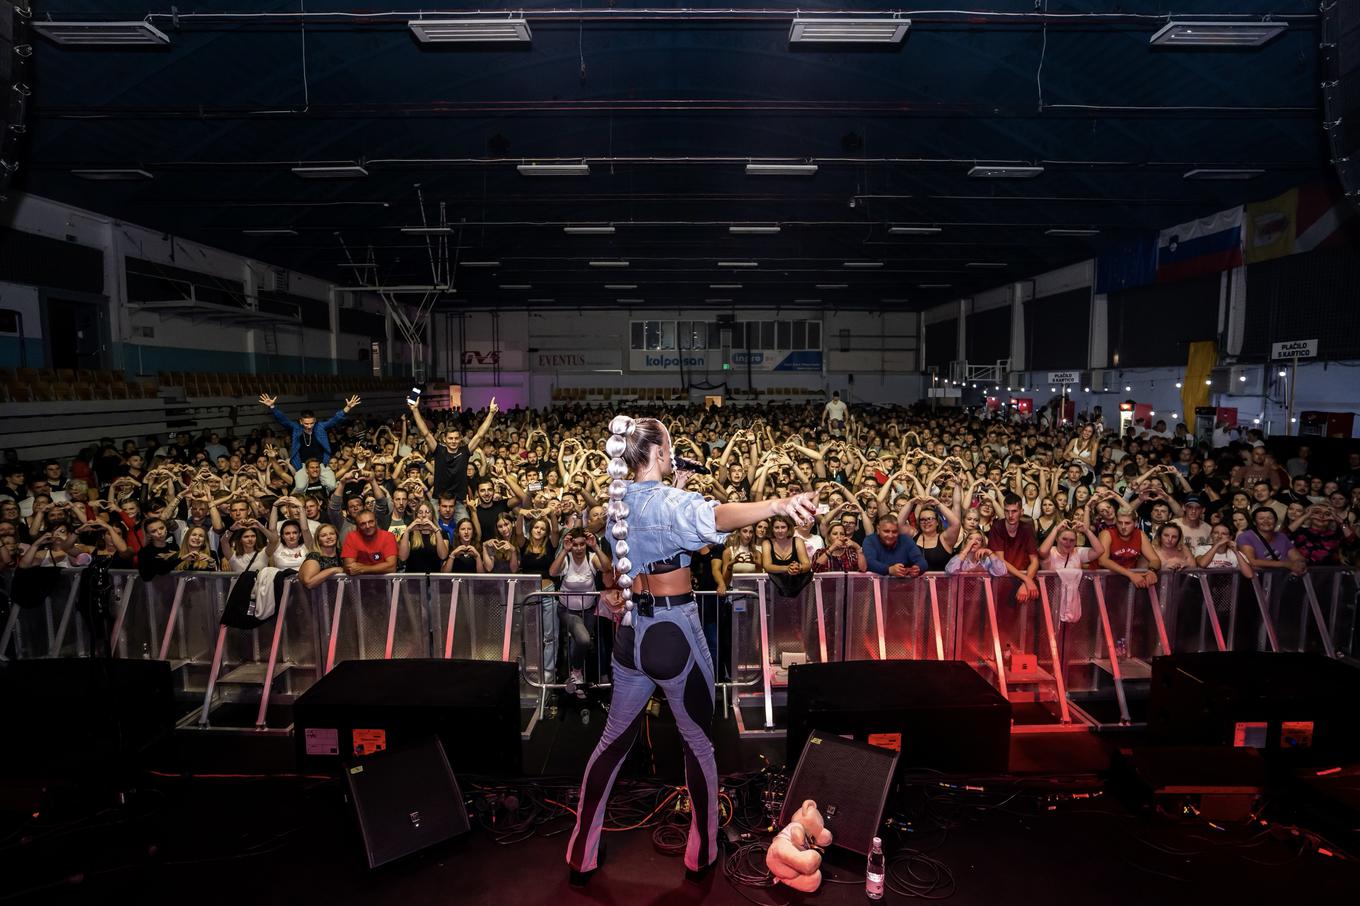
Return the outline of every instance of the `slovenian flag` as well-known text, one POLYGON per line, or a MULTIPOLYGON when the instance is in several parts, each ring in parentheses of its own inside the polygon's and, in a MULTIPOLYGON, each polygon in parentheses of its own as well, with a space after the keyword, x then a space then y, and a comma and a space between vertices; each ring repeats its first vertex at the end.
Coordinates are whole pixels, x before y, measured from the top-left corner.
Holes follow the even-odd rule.
POLYGON ((1209 217, 1187 222, 1161 231, 1158 244, 1157 265, 1157 282, 1174 281, 1228 270, 1243 265, 1243 206, 1237 206, 1209 217))

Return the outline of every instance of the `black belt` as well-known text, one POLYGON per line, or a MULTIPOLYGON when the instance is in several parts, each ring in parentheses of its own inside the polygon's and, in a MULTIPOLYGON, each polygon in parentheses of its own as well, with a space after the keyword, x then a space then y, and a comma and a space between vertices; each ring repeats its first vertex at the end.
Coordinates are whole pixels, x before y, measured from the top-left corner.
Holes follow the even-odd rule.
POLYGON ((668 609, 695 603, 694 594, 670 595, 652 595, 645 592, 634 596, 635 609, 643 616, 653 616, 656 609, 668 609))

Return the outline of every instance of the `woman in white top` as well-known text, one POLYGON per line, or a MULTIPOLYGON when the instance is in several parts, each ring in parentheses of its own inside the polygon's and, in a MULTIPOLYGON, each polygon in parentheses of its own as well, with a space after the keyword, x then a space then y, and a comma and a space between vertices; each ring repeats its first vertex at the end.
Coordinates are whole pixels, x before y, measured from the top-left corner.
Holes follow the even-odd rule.
POLYGON ((560 604, 559 613, 568 633, 570 671, 567 687, 579 698, 585 698, 583 669, 588 655, 592 648, 597 625, 596 605, 599 599, 597 577, 603 569, 595 536, 578 527, 568 531, 565 541, 549 568, 549 575, 559 578, 560 604))
POLYGON ((311 547, 311 536, 303 521, 288 519, 281 523, 278 532, 279 543, 270 557, 271 565, 280 569, 299 569, 306 559, 311 547))
POLYGON ((278 545, 278 536, 267 528, 253 519, 249 519, 244 522, 233 525, 224 535, 222 541, 223 553, 226 557, 228 571, 238 573, 253 569, 260 569, 269 565, 274 551, 278 545))
POLYGON ((760 571, 761 553, 755 542, 754 531, 751 526, 744 526, 739 530, 730 534, 724 548, 723 557, 723 570, 729 585, 734 574, 752 574, 760 571))
POLYGON ((1058 617, 1062 623, 1078 622, 1081 617, 1080 583, 1084 567, 1097 561, 1106 551, 1099 534, 1084 521, 1067 519, 1062 521, 1048 534, 1039 550, 1042 569, 1057 572, 1059 582, 1058 593, 1058 617), (1085 536, 1088 546, 1077 546, 1080 536, 1085 536))
POLYGON ((1090 563, 1094 563, 1105 551, 1098 534, 1082 521, 1068 519, 1060 521, 1044 540, 1039 549, 1041 567, 1045 570, 1060 571, 1066 569, 1079 569, 1090 563), (1077 546, 1081 536, 1085 537, 1088 546, 1077 546))
POLYGON ((809 557, 815 559, 817 553, 826 547, 825 539, 819 534, 812 533, 810 524, 805 525, 798 522, 795 526, 795 538, 802 541, 809 557))
POLYGON ((1211 531, 1209 544, 1198 546, 1194 549, 1196 556, 1196 564, 1201 568, 1238 568, 1243 576, 1249 579, 1254 575, 1254 570, 1248 560, 1236 547, 1232 530, 1224 523, 1215 524, 1211 531))
POLYGON ((1093 424, 1087 423, 1080 428, 1076 437, 1071 440, 1064 451, 1063 457, 1064 461, 1078 461, 1083 463, 1089 468, 1094 468, 1098 460, 1100 439, 1093 424))

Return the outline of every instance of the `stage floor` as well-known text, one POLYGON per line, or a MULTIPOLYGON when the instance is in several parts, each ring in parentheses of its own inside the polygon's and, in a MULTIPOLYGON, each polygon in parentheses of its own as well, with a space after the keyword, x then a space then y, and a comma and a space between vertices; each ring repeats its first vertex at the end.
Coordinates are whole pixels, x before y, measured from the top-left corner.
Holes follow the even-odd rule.
MULTIPOLYGON (((608 861, 584 892, 569 888, 562 860, 566 834, 500 847, 481 831, 371 873, 365 868, 338 785, 332 782, 158 780, 143 788, 129 806, 23 844, 6 835, 0 866, 0 899, 7 903, 270 904, 372 905, 376 903, 621 904, 863 903, 862 872, 836 868, 829 873, 852 883, 827 885, 813 898, 782 889, 735 889, 718 873, 702 887, 683 881, 681 860, 656 853, 648 830, 610 834, 608 861)), ((911 842, 927 847, 953 871, 958 887, 952 903, 993 906, 998 903, 1200 904, 1208 901, 1246 903, 1347 901, 1360 881, 1358 866, 1312 855, 1297 857, 1290 846, 1270 839, 1243 849, 1229 841, 1252 842, 1247 835, 1214 832, 1201 824, 1180 827, 1133 816, 1108 798, 1040 814, 999 807, 960 814, 953 829, 911 842)), ((885 902, 905 900, 890 893, 885 902)))

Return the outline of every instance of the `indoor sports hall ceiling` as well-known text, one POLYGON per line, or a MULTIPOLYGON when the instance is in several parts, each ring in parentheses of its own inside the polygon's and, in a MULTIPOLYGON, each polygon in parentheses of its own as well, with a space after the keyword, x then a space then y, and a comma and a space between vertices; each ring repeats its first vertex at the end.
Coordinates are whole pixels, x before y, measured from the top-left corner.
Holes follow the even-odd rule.
POLYGON ((446 306, 594 305, 855 307, 913 310, 1079 260, 1138 234, 1276 193, 1328 171, 1320 126, 1317 5, 1313 0, 1179 0, 1171 7, 1145 0, 983 0, 957 12, 865 3, 774 8, 767 4, 670 5, 630 0, 522 4, 480 14, 450 6, 421 13, 346 0, 216 0, 199 8, 104 0, 34 0, 35 21, 132 21, 155 45, 71 47, 36 35, 28 165, 18 187, 350 286, 452 283, 446 306), (1176 21, 1272 20, 1288 27, 1258 48, 1207 48, 1152 45, 1173 11, 1176 21), (796 18, 909 19, 902 41, 876 45, 792 41, 796 18), (408 23, 415 18, 502 20, 514 43, 427 43, 408 23), (521 163, 585 164, 589 175, 525 176, 521 163), (117 181, 82 179, 72 170, 139 169, 151 177, 117 181), (1028 179, 969 175, 989 164, 1043 168, 1028 179), (748 164, 816 165, 813 175, 750 175, 748 164), (303 178, 297 166, 359 166, 349 178, 303 178), (1192 169, 1263 170, 1248 179, 1186 179, 1192 169), (421 225, 451 227, 430 237, 401 231, 421 225), (613 233, 566 233, 567 227, 613 227, 613 233), (430 265, 446 242, 450 266, 430 265), (1087 236, 1049 235, 1053 229, 1100 232, 1087 236))

